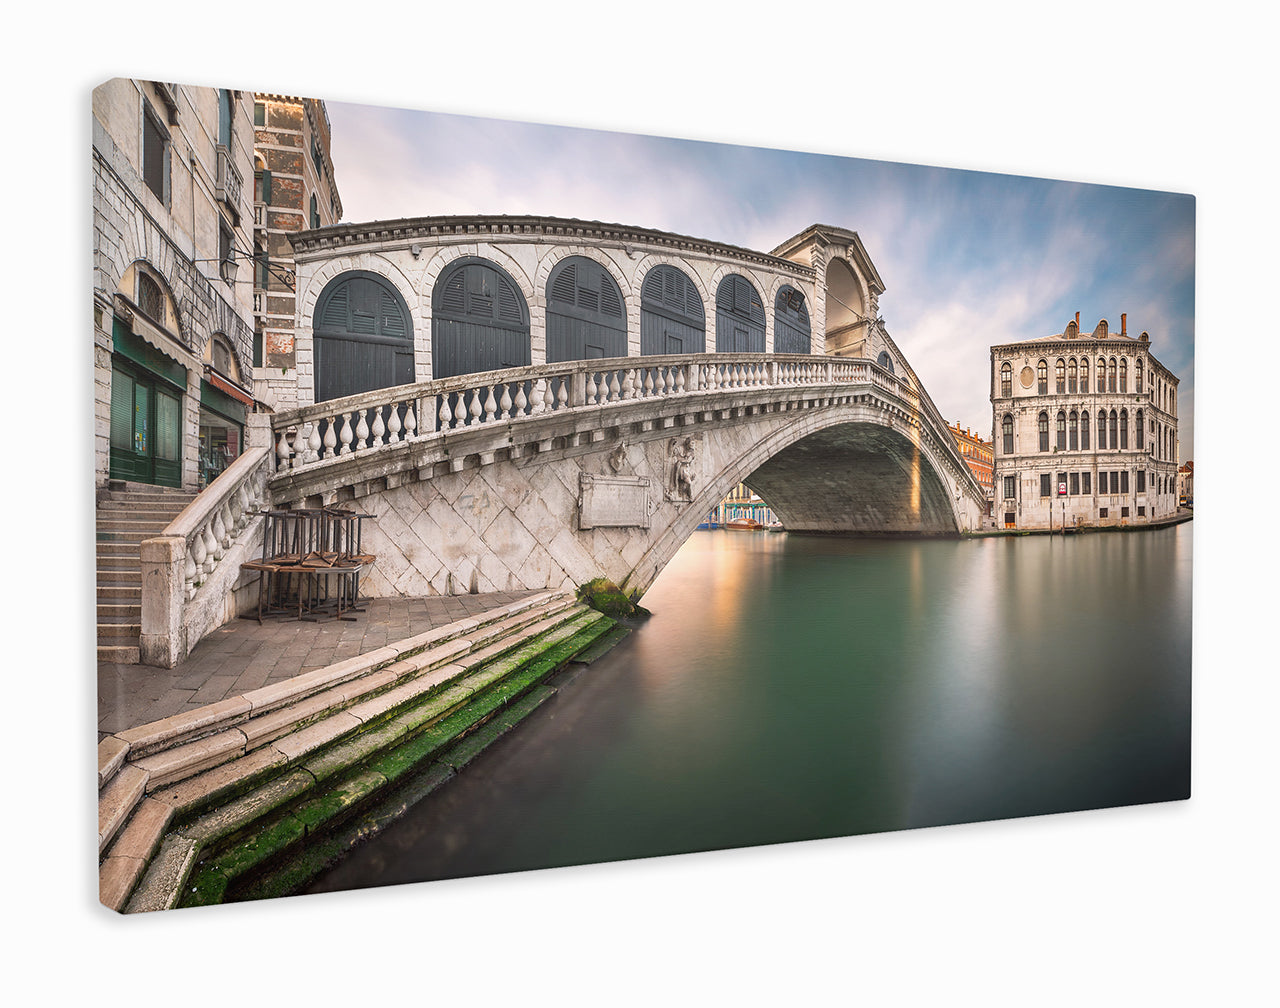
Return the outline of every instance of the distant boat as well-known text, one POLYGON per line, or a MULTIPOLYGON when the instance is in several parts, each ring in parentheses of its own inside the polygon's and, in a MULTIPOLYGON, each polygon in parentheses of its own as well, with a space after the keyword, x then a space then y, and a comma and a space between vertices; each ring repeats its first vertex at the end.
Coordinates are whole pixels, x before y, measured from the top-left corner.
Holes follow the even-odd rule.
POLYGON ((785 527, 780 521, 774 520, 765 525, 766 530, 770 532, 780 532, 785 531, 785 527))
POLYGON ((739 517, 726 522, 723 527, 727 530, 746 531, 757 531, 763 529, 764 526, 760 522, 750 518, 739 517))

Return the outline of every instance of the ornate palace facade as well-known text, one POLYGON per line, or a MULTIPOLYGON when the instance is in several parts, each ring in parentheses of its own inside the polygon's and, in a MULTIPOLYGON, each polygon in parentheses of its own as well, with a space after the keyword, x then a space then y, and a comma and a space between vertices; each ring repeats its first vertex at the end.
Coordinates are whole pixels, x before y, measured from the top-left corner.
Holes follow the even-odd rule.
POLYGON ((1150 351, 1149 334, 1129 337, 1125 314, 1118 335, 1102 319, 1091 333, 1081 333, 1078 314, 1060 334, 991 347, 991 392, 994 444, 994 516, 1004 528, 1043 529, 1144 524, 1177 512, 1177 379, 1150 351))

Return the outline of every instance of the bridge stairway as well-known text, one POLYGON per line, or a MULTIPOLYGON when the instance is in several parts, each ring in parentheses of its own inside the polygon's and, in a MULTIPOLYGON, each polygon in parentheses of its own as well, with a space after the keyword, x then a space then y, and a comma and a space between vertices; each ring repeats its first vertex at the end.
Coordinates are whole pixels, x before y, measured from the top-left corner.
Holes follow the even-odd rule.
POLYGON ((627 631, 609 618, 576 602, 571 592, 546 592, 237 697, 110 736, 99 745, 99 813, 100 899, 113 910, 132 912, 221 902, 226 898, 259 898, 294 891, 357 839, 375 831, 447 778, 556 691, 545 680, 573 660, 587 662, 627 631))
POLYGON ((98 662, 138 664, 141 624, 141 576, 140 545, 143 540, 159 535, 195 497, 194 493, 164 488, 113 482, 99 498, 96 515, 97 626, 98 662))

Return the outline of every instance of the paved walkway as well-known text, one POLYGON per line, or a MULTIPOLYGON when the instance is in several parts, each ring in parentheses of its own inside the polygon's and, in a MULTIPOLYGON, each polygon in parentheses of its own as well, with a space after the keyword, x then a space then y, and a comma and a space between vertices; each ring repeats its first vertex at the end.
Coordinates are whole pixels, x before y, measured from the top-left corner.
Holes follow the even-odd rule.
POLYGON ((409 599, 397 598, 368 600, 354 622, 327 620, 312 623, 280 618, 265 619, 261 625, 255 619, 236 619, 211 633, 198 643, 187 659, 171 670, 131 664, 100 663, 98 669, 98 741, 107 735, 237 695, 372 650, 434 628, 534 594, 522 591, 409 599))

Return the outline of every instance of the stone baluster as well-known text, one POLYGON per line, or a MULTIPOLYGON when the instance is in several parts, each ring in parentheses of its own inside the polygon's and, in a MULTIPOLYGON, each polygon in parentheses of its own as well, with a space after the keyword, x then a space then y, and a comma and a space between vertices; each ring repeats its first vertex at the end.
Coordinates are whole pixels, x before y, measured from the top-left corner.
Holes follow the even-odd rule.
POLYGON ((470 397, 467 409, 467 416, 466 425, 473 425, 477 423, 481 415, 480 393, 479 388, 473 388, 468 391, 470 397))
POLYGON ((449 404, 449 394, 440 395, 441 405, 438 416, 439 422, 439 430, 446 430, 450 428, 452 421, 452 416, 449 404))
POLYGON ((406 401, 406 410, 404 422, 404 440, 408 441, 414 439, 416 435, 417 423, 415 407, 417 403, 417 399, 410 399, 406 401))
POLYGON ((322 457, 326 458, 330 458, 336 455, 337 436, 335 428, 335 418, 326 418, 327 422, 325 433, 323 438, 324 450, 322 457))
POLYGON ((354 439, 354 434, 348 413, 344 411, 341 415, 342 423, 339 433, 339 438, 341 445, 338 454, 343 455, 348 453, 352 450, 351 445, 354 439))
POLYGON ((300 432, 298 436, 299 444, 299 462, 303 464, 317 461, 320 457, 320 451, 322 444, 318 421, 311 421, 306 424, 307 434, 304 440, 300 432))
POLYGON ((644 378, 641 395, 645 398, 652 397, 654 391, 653 368, 643 368, 644 378))
POLYGON ((190 601, 194 596, 200 568, 203 561, 203 556, 197 557, 195 547, 201 538, 197 535, 194 542, 187 542, 186 557, 184 568, 184 601, 190 601))
MULTIPOLYGON (((387 444, 393 444, 398 443, 401 439, 400 432, 402 428, 398 407, 399 402, 392 402, 389 407, 389 413, 387 421, 387 444)), ((381 406, 378 411, 381 413, 381 406)))
POLYGON ((201 574, 206 575, 211 573, 219 558, 220 550, 212 532, 211 521, 206 521, 198 535, 202 541, 204 549, 204 560, 201 566, 201 574))
POLYGON ((555 408, 561 410, 565 409, 569 399, 568 376, 561 376, 557 379, 558 383, 556 394, 556 399, 555 408))
POLYGON ((615 370, 610 374, 609 381, 607 401, 611 402, 615 402, 619 400, 621 393, 621 388, 619 378, 619 372, 615 370))
POLYGON ((383 445, 386 429, 383 417, 383 409, 380 405, 372 409, 373 419, 370 431, 370 441, 371 447, 377 448, 383 445))
POLYGON ((528 405, 528 399, 525 392, 524 382, 521 382, 517 387, 517 392, 515 400, 515 408, 517 416, 524 416, 528 405))
POLYGON ((367 420, 367 411, 362 409, 358 411, 358 422, 356 428, 356 442, 354 447, 358 451, 370 447, 369 440, 370 429, 367 420))
POLYGON ((597 402, 597 387, 595 379, 596 372, 592 371, 587 371, 586 396, 586 403, 594 406, 597 402))
POLYGON ((275 448, 276 462, 276 472, 284 471, 290 468, 291 456, 286 430, 280 430, 277 435, 277 439, 275 448))
POLYGON ((487 395, 485 399, 484 410, 484 422, 488 423, 492 421, 497 417, 498 411, 498 405, 494 390, 496 386, 491 385, 487 387, 487 395))

